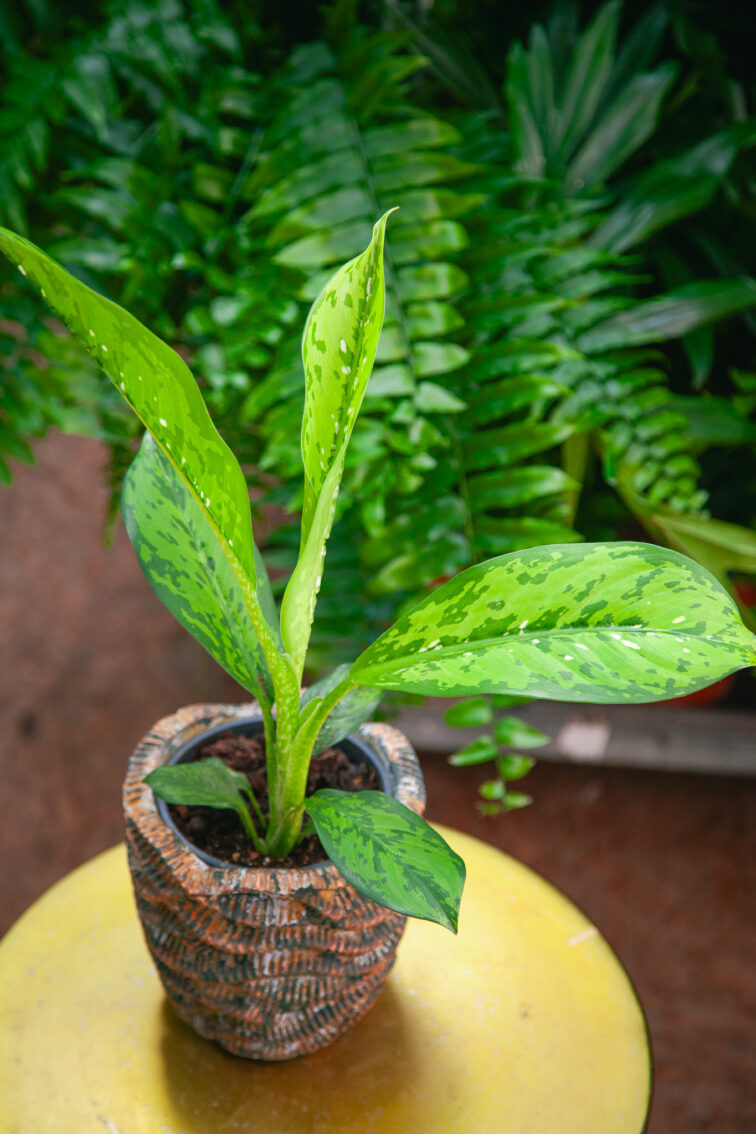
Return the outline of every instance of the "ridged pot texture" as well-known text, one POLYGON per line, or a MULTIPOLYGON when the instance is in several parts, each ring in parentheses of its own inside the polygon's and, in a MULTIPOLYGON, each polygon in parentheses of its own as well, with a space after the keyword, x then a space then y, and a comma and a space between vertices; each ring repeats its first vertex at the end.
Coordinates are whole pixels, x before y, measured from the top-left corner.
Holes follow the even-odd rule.
MULTIPOLYGON (((142 782, 147 773, 169 761, 188 741, 219 724, 259 718, 257 706, 194 705, 159 721, 140 743, 130 760, 123 792, 127 846, 138 911, 148 945, 168 997, 179 1016, 203 1036, 239 1056, 263 1060, 286 1060, 327 1046, 366 1013, 376 999, 391 969, 406 919, 359 894, 329 861, 302 868, 214 866, 200 860, 180 834, 159 815, 153 791, 142 782)), ((420 815, 426 799, 416 755, 402 733, 384 724, 363 725, 357 736, 370 747, 374 762, 396 798, 420 815)))

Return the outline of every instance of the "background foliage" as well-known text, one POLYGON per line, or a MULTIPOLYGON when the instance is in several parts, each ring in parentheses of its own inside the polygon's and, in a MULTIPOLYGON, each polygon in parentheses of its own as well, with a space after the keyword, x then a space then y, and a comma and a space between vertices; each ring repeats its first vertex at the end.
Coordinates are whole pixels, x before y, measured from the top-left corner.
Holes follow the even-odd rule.
MULTIPOLYGON (((244 463, 256 506, 266 514, 269 561, 283 577, 295 558, 301 470, 297 430, 303 385, 298 339, 306 310, 328 270, 365 246, 375 217, 398 203, 389 227, 387 320, 376 371, 352 445, 319 613, 319 661, 370 641, 395 610, 441 579, 484 557, 538 544, 646 533, 697 558, 723 579, 756 572, 753 337, 753 120, 740 55, 670 5, 625 12, 616 2, 581 13, 567 4, 543 8, 539 24, 512 13, 508 51, 501 52, 499 5, 343 3, 289 10, 285 22, 275 6, 182 2, 12 6, 3 0, 0 10, 3 73, 0 118, 0 221, 29 234, 88 283, 126 306, 191 361, 220 429, 244 463)), ((115 492, 134 453, 135 427, 83 352, 48 319, 19 280, 0 276, 0 473, 10 477, 9 461, 31 459, 28 441, 53 426, 105 438, 115 492)))

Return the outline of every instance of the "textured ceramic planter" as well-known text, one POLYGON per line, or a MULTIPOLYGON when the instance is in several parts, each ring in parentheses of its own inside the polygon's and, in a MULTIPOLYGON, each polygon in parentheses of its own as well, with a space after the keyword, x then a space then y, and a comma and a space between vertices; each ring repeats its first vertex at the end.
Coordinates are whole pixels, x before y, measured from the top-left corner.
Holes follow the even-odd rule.
MULTIPOLYGON (((178 832, 159 813, 153 793, 142 781, 149 772, 172 759, 187 743, 217 725, 261 719, 255 706, 200 705, 187 707, 159 722, 144 738, 130 759, 124 790, 127 846, 138 909, 148 946, 166 992, 179 1016, 199 1033, 237 1055, 264 1060, 284 1060, 314 1051, 333 1041, 367 1012, 377 997, 392 966, 406 919, 358 894, 329 861, 301 868, 217 866, 202 860, 178 832)), ((426 798, 416 755, 403 735, 388 725, 365 725, 358 732, 390 793, 420 815, 426 798)))

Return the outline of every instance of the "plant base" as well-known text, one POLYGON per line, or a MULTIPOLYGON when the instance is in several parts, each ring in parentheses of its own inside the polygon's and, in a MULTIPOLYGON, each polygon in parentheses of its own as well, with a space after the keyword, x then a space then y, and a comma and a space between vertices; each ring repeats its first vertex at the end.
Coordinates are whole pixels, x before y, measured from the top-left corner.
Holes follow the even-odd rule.
MULTIPOLYGON (((216 1041, 235 1055, 264 1060, 285 1060, 314 1051, 330 1043, 364 1015, 376 999, 390 971, 406 919, 358 894, 330 862, 300 868, 211 866, 199 859, 158 813, 153 793, 142 781, 151 770, 167 762, 180 746, 217 724, 260 718, 255 706, 190 706, 159 722, 142 741, 131 758, 124 787, 127 847, 138 909, 148 946, 167 994, 179 1016, 201 1035, 216 1041)), ((415 754, 403 735, 387 725, 367 725, 358 734, 369 745, 396 798, 420 815, 424 806, 424 789, 415 754)))

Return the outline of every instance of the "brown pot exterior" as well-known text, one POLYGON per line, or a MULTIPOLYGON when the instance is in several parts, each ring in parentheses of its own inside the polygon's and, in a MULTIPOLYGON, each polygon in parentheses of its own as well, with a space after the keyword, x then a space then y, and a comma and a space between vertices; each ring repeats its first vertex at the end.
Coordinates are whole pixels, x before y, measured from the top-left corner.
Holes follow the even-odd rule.
MULTIPOLYGON (((181 745, 214 725, 260 715, 255 706, 195 705, 162 719, 143 739, 130 759, 124 790, 127 846, 137 905, 147 942, 166 992, 179 1016, 199 1033, 237 1055, 264 1060, 284 1060, 315 1051, 336 1039, 371 1008, 391 969, 406 919, 359 894, 329 862, 302 868, 213 867, 201 861, 159 815, 152 791, 142 781, 149 772, 168 761, 181 745)), ((376 754, 393 786, 392 795, 420 815, 424 810, 425 792, 415 753, 402 734, 385 724, 363 725, 358 734, 376 754)))

